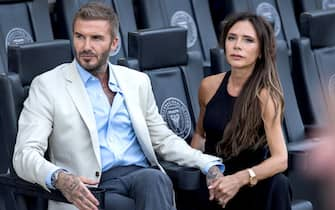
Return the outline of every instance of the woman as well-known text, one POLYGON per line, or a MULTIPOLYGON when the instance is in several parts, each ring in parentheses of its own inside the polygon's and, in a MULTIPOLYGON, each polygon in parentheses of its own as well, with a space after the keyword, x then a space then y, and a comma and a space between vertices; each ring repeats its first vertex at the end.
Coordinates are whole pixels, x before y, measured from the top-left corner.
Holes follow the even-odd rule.
POLYGON ((214 199, 218 202, 212 202, 208 206, 200 208, 207 209, 223 208, 237 210, 251 209, 260 210, 276 210, 291 209, 290 202, 291 197, 289 184, 285 176, 279 173, 287 169, 287 151, 281 125, 284 104, 282 90, 276 70, 275 59, 275 38, 271 27, 262 17, 248 13, 238 13, 226 20, 221 37, 221 46, 225 49, 226 58, 231 67, 231 71, 207 77, 202 81, 199 92, 200 113, 195 133, 191 142, 192 147, 202 150, 206 153, 220 156, 224 159, 225 169, 224 176, 219 177, 209 187, 214 194, 214 199))

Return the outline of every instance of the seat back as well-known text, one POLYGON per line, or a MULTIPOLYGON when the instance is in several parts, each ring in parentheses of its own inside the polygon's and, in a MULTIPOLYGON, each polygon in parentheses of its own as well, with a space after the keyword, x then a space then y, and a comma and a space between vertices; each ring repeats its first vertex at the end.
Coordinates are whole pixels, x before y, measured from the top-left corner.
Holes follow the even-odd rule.
POLYGON ((288 51, 286 43, 283 41, 277 41, 277 59, 276 57, 278 73, 283 89, 285 105, 284 114, 284 121, 283 126, 286 133, 286 137, 287 142, 291 142, 302 141, 305 137, 305 129, 303 123, 298 106, 297 99, 294 90, 293 82, 291 74, 291 69, 288 51))
POLYGON ((300 36, 297 25, 295 20, 295 16, 291 0, 225 0, 223 7, 223 11, 217 11, 222 13, 225 15, 219 15, 225 17, 228 15, 238 12, 252 12, 262 16, 270 22, 273 26, 274 32, 277 40, 286 40, 288 46, 290 49, 290 40, 294 38, 298 38, 300 36))
POLYGON ((19 114, 22 108, 23 102, 27 95, 26 90, 25 92, 18 74, 14 73, 7 74, 0 74, 0 88, 2 95, 3 100, 0 104, 0 125, 2 145, 4 145, 1 149, 1 160, 3 161, 0 173, 6 173, 9 171, 14 172, 11 162, 11 158, 13 154, 16 136, 17 130, 17 123, 19 114))
POLYGON ((335 27, 331 25, 335 17, 335 10, 328 10, 326 11, 316 11, 304 13, 301 18, 301 31, 304 38, 298 39, 292 41, 292 55, 294 67, 293 76, 299 104, 302 114, 305 118, 303 119, 306 124, 324 124, 327 116, 326 112, 328 107, 327 100, 333 97, 334 87, 334 78, 335 70, 333 67, 335 64, 335 27))
POLYGON ((16 45, 36 42, 43 41, 48 41, 53 40, 53 36, 51 24, 48 11, 48 2, 44 0, 0 0, 0 43, 2 43, 0 49, 0 65, 0 72, 7 72, 7 49, 9 45, 16 45))
POLYGON ((197 96, 188 90, 197 91, 200 83, 199 75, 203 75, 201 63, 201 58, 199 53, 191 53, 187 54, 186 39, 186 30, 180 27, 152 30, 143 30, 129 34, 129 57, 138 60, 139 70, 145 72, 150 77, 154 94, 160 113, 172 131, 189 142, 192 136, 194 130, 196 117, 195 109, 192 105, 198 102, 191 102, 191 100, 197 100, 197 96))
POLYGON ((208 1, 202 0, 190 1, 192 0, 137 0, 140 20, 141 24, 140 25, 141 28, 152 28, 150 29, 174 26, 180 26, 187 29, 187 47, 188 51, 196 51, 201 53, 205 62, 205 66, 209 66, 210 56, 209 49, 217 47, 218 43, 212 21, 209 8, 208 1))
POLYGON ((11 162, 16 138, 18 118, 23 106, 23 102, 27 96, 30 84, 34 77, 64 62, 71 62, 71 50, 69 41, 63 40, 55 41, 37 44, 28 44, 8 47, 9 67, 13 71, 6 74, 1 74, 0 79, 0 91, 3 99, 0 105, 0 128, 1 144, 7 147, 1 147, 1 159, 5 163, 1 163, 0 167, 1 169, 0 173, 4 173, 8 171, 9 168, 12 173, 13 171, 11 162), (53 51, 53 56, 49 56, 49 51, 53 51), (38 58, 40 62, 31 62, 37 58, 38 58))
POLYGON ((285 39, 282 26, 282 22, 278 8, 276 2, 276 0, 267 0, 263 1, 259 0, 226 0, 225 3, 224 11, 223 11, 225 15, 223 16, 225 17, 236 12, 252 12, 263 16, 273 25, 274 31, 276 38, 281 40, 285 40, 285 39))
MULTIPOLYGON (((23 107, 23 103, 27 95, 27 88, 22 85, 20 77, 17 73, 10 72, 7 74, 0 74, 0 90, 2 94, 1 97, 5 100, 0 103, 0 138, 2 146, 1 149, 0 158, 4 160, 6 165, 0 165, 1 170, 0 174, 8 173, 14 175, 16 174, 14 168, 13 170, 12 161, 13 153, 16 140, 17 128, 18 121, 19 115, 23 107)), ((41 210, 46 208, 45 206, 41 208, 36 207, 44 205, 47 203, 39 201, 39 199, 33 200, 30 198, 24 198, 24 196, 16 195, 10 190, 5 189, 6 193, 0 190, 0 198, 4 200, 6 209, 20 210, 35 209, 41 210), (29 208, 30 205, 33 208, 29 208)))
MULTIPOLYGON (((100 1, 112 6, 118 15, 120 23, 118 38, 119 38, 119 44, 115 52, 110 54, 110 61, 115 64, 120 57, 126 57, 127 53, 128 45, 128 32, 136 31, 137 28, 132 0, 104 0, 100 1)), ((72 40, 73 36, 72 30, 72 26, 73 18, 78 9, 84 4, 89 2, 92 0, 57 0, 55 6, 57 21, 57 29, 59 38, 64 38, 72 40)))
POLYGON ((334 9, 335 7, 335 1, 333 0, 295 0, 294 2, 295 10, 298 18, 302 13, 316 10, 323 10, 334 9))
POLYGON ((197 25, 204 57, 206 61, 210 60, 210 49, 217 48, 218 46, 218 39, 216 35, 212 19, 208 0, 191 0, 192 7, 197 25))
POLYGON ((287 45, 288 45, 289 49, 291 48, 291 40, 295 38, 299 38, 300 34, 298 25, 297 20, 295 16, 293 1, 291 0, 276 0, 277 5, 280 16, 282 21, 283 31, 287 45))
MULTIPOLYGON (((69 62, 72 60, 70 42, 66 40, 59 40, 57 41, 45 42, 36 44, 35 43, 15 46, 11 46, 8 48, 9 66, 12 71, 6 74, 4 73, 0 74, 0 89, 2 100, 0 104, 0 144, 5 146, 0 147, 0 159, 4 162, 0 162, 0 174, 6 173, 15 174, 12 164, 12 160, 18 126, 18 119, 23 106, 24 101, 28 94, 30 83, 34 77, 64 62, 69 62), (39 58, 38 62, 31 62, 39 58), (50 52, 52 52, 52 56, 50 56, 50 52)), ((13 194, 7 190, 7 192, 2 194, 6 204, 6 209, 47 209, 47 202, 41 198, 26 197, 19 194, 13 194)))

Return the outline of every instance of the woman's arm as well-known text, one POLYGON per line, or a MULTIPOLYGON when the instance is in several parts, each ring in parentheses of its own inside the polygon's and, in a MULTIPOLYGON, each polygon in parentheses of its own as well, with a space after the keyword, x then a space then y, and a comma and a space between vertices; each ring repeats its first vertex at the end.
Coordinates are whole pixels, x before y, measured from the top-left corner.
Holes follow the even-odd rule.
POLYGON ((275 116, 276 111, 275 108, 275 104, 273 100, 269 95, 268 91, 262 89, 260 96, 260 100, 262 111, 262 117, 264 124, 265 133, 271 156, 260 164, 255 166, 252 168, 256 174, 258 181, 272 176, 276 174, 285 171, 287 168, 288 162, 288 157, 286 145, 282 130, 281 122, 281 118, 280 114, 282 110, 279 105, 279 110, 277 110, 277 116, 275 116))

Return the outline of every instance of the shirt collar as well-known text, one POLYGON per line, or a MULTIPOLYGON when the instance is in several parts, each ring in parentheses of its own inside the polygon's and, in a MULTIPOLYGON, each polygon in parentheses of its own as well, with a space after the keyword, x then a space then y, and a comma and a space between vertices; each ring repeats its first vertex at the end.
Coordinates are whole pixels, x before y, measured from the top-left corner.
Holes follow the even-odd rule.
MULTIPOLYGON (((75 61, 77 69, 83 82, 84 82, 86 88, 86 85, 89 80, 97 80, 97 78, 86 70, 76 61, 75 61)), ((118 85, 113 73, 111 69, 112 68, 109 62, 108 61, 109 81, 109 85, 110 89, 114 92, 118 92, 122 93, 122 92, 118 85)))

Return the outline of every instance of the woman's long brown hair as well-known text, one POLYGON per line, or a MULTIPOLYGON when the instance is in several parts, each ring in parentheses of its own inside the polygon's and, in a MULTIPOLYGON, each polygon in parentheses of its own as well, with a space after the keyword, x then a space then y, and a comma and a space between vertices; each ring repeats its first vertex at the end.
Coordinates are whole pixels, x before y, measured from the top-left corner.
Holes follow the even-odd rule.
POLYGON ((239 13, 230 17, 224 21, 224 27, 220 39, 221 47, 225 48, 225 43, 228 32, 234 24, 240 21, 248 21, 253 25, 260 43, 260 56, 257 60, 254 69, 252 73, 244 85, 240 93, 235 102, 231 120, 227 125, 224 131, 223 138, 217 145, 217 153, 227 159, 237 156, 241 151, 249 149, 256 149, 266 144, 266 139, 260 102, 260 94, 261 90, 266 89, 274 102, 275 108, 275 115, 273 121, 279 114, 282 120, 284 106, 283 91, 277 74, 275 58, 276 54, 275 39, 271 25, 261 17, 250 13, 239 13))

